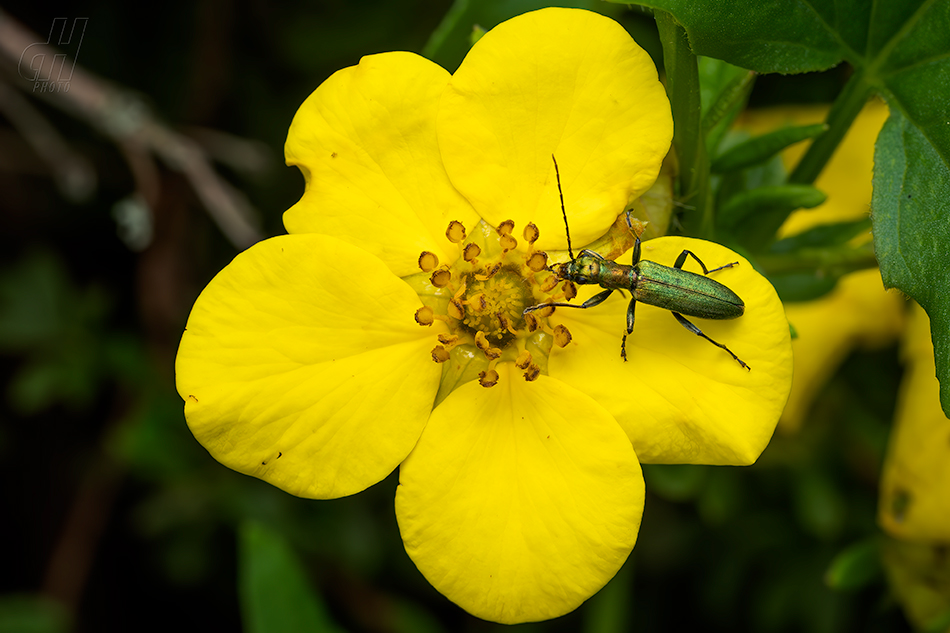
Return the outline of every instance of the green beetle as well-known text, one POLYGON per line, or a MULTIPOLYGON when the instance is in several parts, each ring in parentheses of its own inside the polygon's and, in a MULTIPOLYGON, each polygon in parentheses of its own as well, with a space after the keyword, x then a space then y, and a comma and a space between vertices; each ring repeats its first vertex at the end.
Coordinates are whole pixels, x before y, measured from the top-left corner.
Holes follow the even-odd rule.
MULTIPOLYGON (((562 194, 561 203, 565 223, 570 261, 549 268, 560 278, 581 285, 599 284, 604 290, 580 304, 560 302, 539 304, 525 309, 525 313, 548 307, 592 308, 603 302, 616 290, 629 290, 632 295, 626 314, 626 330, 621 342, 621 357, 627 361, 625 346, 627 336, 633 332, 636 305, 638 301, 671 311, 675 319, 688 330, 729 353, 743 368, 750 370, 749 366, 724 345, 710 338, 684 316, 721 320, 734 319, 743 316, 745 307, 741 298, 726 286, 708 277, 711 273, 738 265, 734 262, 709 270, 698 256, 688 250, 681 251, 672 268, 649 260, 640 260, 641 240, 636 236, 631 265, 624 265, 608 260, 594 251, 584 249, 575 257, 572 250, 562 194), (703 276, 682 269, 688 255, 703 268, 703 276)), ((555 160, 555 170, 560 194, 560 181, 555 160)), ((627 224, 633 230, 628 211, 627 224)))

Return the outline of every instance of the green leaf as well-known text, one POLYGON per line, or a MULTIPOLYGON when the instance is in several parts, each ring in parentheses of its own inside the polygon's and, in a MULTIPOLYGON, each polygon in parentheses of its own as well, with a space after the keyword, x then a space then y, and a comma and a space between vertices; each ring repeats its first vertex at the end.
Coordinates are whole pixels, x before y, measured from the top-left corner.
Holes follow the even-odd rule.
POLYGON ((752 138, 733 147, 713 160, 711 168, 714 172, 723 173, 746 168, 764 162, 784 149, 798 142, 812 138, 824 132, 828 127, 824 124, 813 124, 815 125, 789 126, 752 138))
POLYGON ((21 594, 7 594, 0 597, 0 633, 65 633, 71 629, 69 616, 65 607, 51 599, 41 595, 21 594))
POLYGON ((242 618, 245 633, 339 633, 343 630, 336 626, 327 614, 326 609, 306 578, 303 568, 289 544, 278 534, 260 523, 248 521, 241 525, 239 532, 239 591, 241 600, 242 618))
POLYGON ((825 193, 809 185, 780 185, 761 187, 742 192, 729 199, 722 207, 718 218, 720 227, 730 232, 738 242, 753 251, 760 251, 767 245, 786 218, 794 211, 801 208, 813 208, 823 203, 826 199, 825 193))
MULTIPOLYGON (((853 0, 847 3, 793 2, 785 0, 674 0, 645 0, 637 3, 671 13, 686 29, 692 49, 696 54, 722 59, 736 65, 762 73, 796 73, 827 69, 840 62, 852 43, 842 40, 838 28, 860 31, 860 24, 850 23, 861 10, 862 3, 853 0)), ((858 50, 864 50, 859 32, 850 36, 857 41, 858 50)))
POLYGON ((825 582, 829 587, 839 590, 851 590, 863 588, 882 575, 883 569, 877 540, 873 538, 852 544, 834 557, 825 575, 825 582))
POLYGON ((707 151, 714 153, 719 144, 745 105, 753 87, 756 74, 718 59, 706 57, 699 57, 698 62, 702 109, 702 129, 706 136, 707 151))
POLYGON ((771 252, 776 253, 790 253, 801 249, 838 246, 845 244, 854 237, 862 233, 871 232, 871 221, 869 217, 849 222, 819 225, 795 235, 781 240, 772 245, 771 252))
POLYGON ((945 412, 950 416, 950 246, 950 167, 947 159, 941 156, 931 137, 915 125, 897 108, 892 108, 890 117, 881 132, 876 145, 872 213, 874 244, 880 265, 885 287, 897 287, 917 301, 930 317, 937 376, 940 380, 941 403, 945 412))

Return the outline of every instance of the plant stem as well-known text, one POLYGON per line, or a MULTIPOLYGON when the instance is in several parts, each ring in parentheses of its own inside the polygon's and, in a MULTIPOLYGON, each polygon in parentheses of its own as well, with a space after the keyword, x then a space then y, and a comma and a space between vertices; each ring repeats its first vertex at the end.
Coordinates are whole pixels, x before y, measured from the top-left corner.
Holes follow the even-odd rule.
POLYGON ((830 110, 826 122, 828 127, 827 131, 817 137, 788 178, 789 184, 810 184, 814 182, 832 156, 838 145, 863 107, 872 87, 865 81, 863 73, 859 71, 854 74, 846 84, 830 110))
POLYGON ((700 92, 697 57, 690 50, 685 30, 667 13, 657 10, 655 16, 663 48, 667 92, 670 100, 674 123, 674 145, 678 155, 680 184, 679 197, 684 205, 695 210, 684 215, 683 223, 686 234, 710 239, 713 234, 713 219, 709 178, 709 163, 702 126, 700 92))

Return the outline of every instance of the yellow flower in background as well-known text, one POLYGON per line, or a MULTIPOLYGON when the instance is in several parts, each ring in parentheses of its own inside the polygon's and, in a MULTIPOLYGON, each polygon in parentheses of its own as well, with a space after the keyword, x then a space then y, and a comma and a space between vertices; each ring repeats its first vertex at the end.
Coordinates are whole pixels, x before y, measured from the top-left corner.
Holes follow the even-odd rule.
POLYGON ((895 422, 889 440, 881 478, 878 517, 880 527, 893 538, 883 541, 882 557, 890 586, 911 622, 920 630, 945 630, 950 604, 950 559, 945 555, 950 537, 950 421, 944 413, 939 401, 939 383, 935 375, 934 354, 928 317, 922 308, 914 303, 903 338, 901 352, 906 367, 899 394, 895 422))
POLYGON ((542 311, 523 317, 524 308, 544 302, 588 298, 598 290, 561 282, 548 270, 554 261, 566 261, 564 222, 552 155, 557 159, 572 242, 620 254, 634 239, 618 216, 652 185, 668 150, 673 130, 669 104, 650 57, 614 21, 580 9, 545 9, 511 19, 480 38, 454 76, 413 53, 389 53, 367 57, 327 79, 301 106, 290 129, 285 156, 305 174, 306 193, 283 217, 290 235, 265 240, 244 252, 215 277, 196 301, 179 349, 176 370, 187 421, 196 438, 222 463, 301 497, 334 498, 360 492, 400 468, 395 510, 407 552, 425 577, 443 594, 477 617, 507 623, 541 620, 568 613, 602 587, 622 565, 636 541, 645 494, 638 462, 750 464, 767 445, 787 396, 791 378, 789 333, 783 309, 772 287, 742 258, 721 246, 687 238, 663 237, 643 243, 643 258, 670 265, 685 248, 699 255, 710 269, 735 261, 740 265, 713 274, 746 302, 739 320, 699 322, 708 336, 727 345, 753 369, 745 371, 727 353, 684 329, 664 310, 639 304, 625 364, 618 354, 629 298, 615 295, 595 309, 542 311))
MULTIPOLYGON (((778 427, 785 432, 796 432, 807 417, 813 399, 849 353, 856 348, 871 349, 885 346, 896 340, 902 330, 905 301, 900 293, 885 291, 878 269, 870 269, 844 275, 830 293, 814 301, 786 303, 786 313, 798 336, 792 343, 794 362, 794 377, 788 402, 778 427)), ((868 216, 871 201, 874 143, 888 113, 885 102, 875 99, 865 106, 815 183, 827 196, 827 200, 818 207, 793 213, 779 230, 779 238, 789 237, 819 225, 854 221, 868 216)), ((823 122, 827 114, 827 105, 750 111, 742 115, 741 128, 760 133, 787 124, 806 124, 823 122)), ((807 148, 807 143, 793 145, 782 154, 783 163, 790 168, 796 164, 807 148)), ((870 232, 853 239, 871 241, 870 232)))
POLYGON ((903 340, 902 348, 905 370, 898 401, 895 424, 890 437, 882 475, 878 516, 881 527, 892 536, 907 540, 950 544, 950 421, 944 413, 940 403, 929 320, 924 310, 915 304, 903 340))

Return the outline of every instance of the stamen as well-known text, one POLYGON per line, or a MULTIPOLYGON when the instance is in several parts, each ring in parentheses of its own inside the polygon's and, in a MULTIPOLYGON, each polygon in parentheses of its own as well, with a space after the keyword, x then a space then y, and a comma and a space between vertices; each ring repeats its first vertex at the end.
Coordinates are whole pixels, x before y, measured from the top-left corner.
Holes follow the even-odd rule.
POLYGON ((488 370, 479 372, 479 383, 484 387, 488 388, 497 384, 499 377, 498 373, 493 368, 488 370))
POLYGON ((512 235, 505 234, 500 237, 499 242, 502 248, 504 253, 513 250, 517 247, 517 241, 512 235))
POLYGON ((540 288, 542 292, 549 293, 555 288, 560 281, 557 276, 553 274, 549 276, 541 283, 540 288))
POLYGON ((547 256, 545 252, 541 251, 533 252, 527 259, 526 262, 527 267, 534 272, 539 272, 547 268, 547 256))
POLYGON ((437 255, 428 251, 423 251, 420 255, 418 261, 418 265, 423 272, 429 272, 433 270, 438 266, 439 262, 437 255))
POLYGON ((473 243, 469 243, 464 247, 463 254, 463 259, 470 263, 475 263, 476 258, 481 254, 481 248, 477 244, 473 243))
POLYGON ((446 269, 441 269, 436 271, 431 275, 430 280, 433 286, 440 288, 446 287, 451 281, 452 276, 450 271, 446 269))
POLYGON ((572 336, 567 327, 562 324, 560 324, 555 327, 553 332, 554 336, 554 343, 562 348, 566 347, 572 340, 572 336))
POLYGON ((442 363, 448 361, 450 358, 450 352, 442 345, 438 345, 433 348, 431 353, 433 361, 437 363, 442 363))
POLYGON ((447 311, 448 315, 455 319, 460 320, 464 319, 464 308, 458 299, 453 299, 448 302, 447 311))
POLYGON ((522 350, 517 358, 514 363, 516 367, 523 370, 527 368, 531 363, 532 357, 531 353, 526 350, 522 350))
POLYGON ((465 240, 466 232, 464 225, 460 222, 454 220, 450 222, 446 231, 446 237, 450 242, 458 244, 465 240))
POLYGON ((568 301, 574 299, 577 295, 577 287, 573 282, 568 280, 563 283, 562 289, 564 298, 568 301))
POLYGON ((501 263, 496 263, 487 273, 479 274, 474 275, 477 280, 482 281, 486 281, 490 279, 501 269, 502 265, 501 263))
POLYGON ((513 221, 509 219, 502 222, 499 226, 497 230, 498 234, 502 236, 507 236, 511 234, 515 225, 513 221))
POLYGON ((537 227, 534 223, 529 223, 525 228, 523 232, 523 236, 526 241, 531 245, 538 240, 539 236, 539 231, 537 227))
POLYGON ((524 371, 523 375, 526 381, 531 382, 536 380, 540 374, 540 366, 533 363, 524 371))
MULTIPOLYGON (((510 321, 506 315, 499 312, 496 316, 498 317, 500 324, 500 329, 505 330, 514 335, 517 336, 519 332, 512 325, 510 321)), ((501 336, 499 333, 499 339, 501 336)))
POLYGON ((424 306, 415 312, 415 321, 422 326, 431 326, 434 322, 434 310, 430 307, 424 306))

